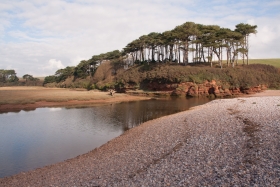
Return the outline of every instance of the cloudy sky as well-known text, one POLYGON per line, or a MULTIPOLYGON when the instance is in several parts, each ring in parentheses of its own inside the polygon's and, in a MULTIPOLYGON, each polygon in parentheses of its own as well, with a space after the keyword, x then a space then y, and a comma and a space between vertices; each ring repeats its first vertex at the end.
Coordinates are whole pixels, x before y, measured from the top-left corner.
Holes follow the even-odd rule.
POLYGON ((250 36, 250 58, 280 58, 280 0, 224 0, 144 0, 138 1, 126 0, 13 0, 0 0, 0 69, 15 69, 19 76, 26 74, 30 74, 36 76, 44 76, 54 74, 56 70, 68 66, 75 66, 82 60, 86 60, 90 58, 94 55, 110 51, 117 49, 121 50, 128 43, 142 35, 152 32, 162 32, 173 29, 175 26, 180 25, 187 21, 203 24, 213 24, 232 29, 239 23, 246 23, 257 25, 258 34, 250 36))

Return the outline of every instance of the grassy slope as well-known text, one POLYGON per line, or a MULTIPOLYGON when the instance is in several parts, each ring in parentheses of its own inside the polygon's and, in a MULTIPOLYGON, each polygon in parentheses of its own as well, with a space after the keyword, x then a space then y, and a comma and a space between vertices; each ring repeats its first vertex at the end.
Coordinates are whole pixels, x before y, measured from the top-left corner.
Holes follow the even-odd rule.
MULTIPOLYGON (((150 71, 150 67, 144 66, 140 67, 140 73, 135 66, 130 68, 129 72, 125 71, 122 67, 117 70, 117 82, 119 82, 123 79, 125 79, 124 83, 132 82, 138 84, 145 79, 153 79, 158 78, 169 79, 168 82, 174 82, 189 81, 202 82, 206 79, 217 79, 221 77, 214 75, 221 72, 220 71, 216 72, 212 72, 217 70, 212 70, 216 68, 209 69, 209 70, 212 74, 202 72, 201 75, 197 75, 198 71, 203 71, 198 69, 200 68, 195 68, 188 72, 184 72, 189 68, 172 67, 164 68, 165 65, 161 64, 164 66, 161 68, 159 68, 152 72, 150 71), (167 77, 163 74, 169 74, 167 77), (198 80, 192 80, 196 78, 198 80), (124 76, 121 75, 124 74, 124 76)), ((77 79, 73 82, 73 77, 70 77, 64 81, 59 83, 51 83, 44 86, 51 87, 56 87, 79 88, 87 88, 88 84, 90 86, 94 83, 94 87, 100 89, 107 87, 113 87, 115 83, 116 79, 115 75, 111 73, 113 69, 112 65, 109 63, 103 63, 97 70, 93 78, 81 79, 77 79)), ((276 59, 249 59, 249 64, 264 64, 271 65, 277 68, 280 68, 280 58, 276 59)), ((240 58, 238 62, 240 68, 242 68, 242 61, 240 58)), ((257 82, 262 82, 263 77, 259 77, 257 82)), ((254 71, 251 76, 254 80, 255 73, 254 71)), ((226 61, 223 62, 225 69, 226 67, 226 61)), ((208 67, 200 67, 203 69, 208 69, 208 67)), ((207 63, 202 66, 209 66, 209 64, 207 63)), ((243 72, 237 72, 236 75, 243 72)), ((243 79, 239 81, 244 82, 243 79)), ((244 77, 245 81, 247 79, 244 77)), ((240 78, 240 74, 238 77, 240 78)))
POLYGON ((133 67, 128 70, 117 76, 117 81, 125 84, 127 83, 137 85, 141 84, 143 82, 173 83, 186 82, 194 82, 200 84, 206 80, 210 81, 212 80, 216 80, 220 81, 223 86, 230 87, 238 87, 247 88, 261 84, 267 85, 271 88, 278 89, 280 88, 280 76, 279 71, 275 67, 267 65, 253 64, 246 66, 242 66, 240 65, 234 68, 228 67, 222 69, 213 67, 212 68, 205 64, 205 65, 198 64, 197 66, 168 65, 166 64, 152 64, 148 65, 141 65, 133 67))
POLYGON ((280 68, 280 58, 276 59, 249 59, 249 63, 252 64, 265 64, 274 66, 278 68, 280 68))

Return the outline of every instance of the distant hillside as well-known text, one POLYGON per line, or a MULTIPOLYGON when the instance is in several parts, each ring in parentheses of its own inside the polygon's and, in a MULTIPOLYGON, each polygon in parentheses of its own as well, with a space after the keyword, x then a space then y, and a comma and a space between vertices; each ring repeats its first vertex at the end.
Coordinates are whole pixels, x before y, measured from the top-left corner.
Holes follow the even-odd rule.
POLYGON ((280 58, 276 58, 274 59, 249 59, 249 63, 252 64, 262 64, 271 65, 275 67, 280 68, 280 58))

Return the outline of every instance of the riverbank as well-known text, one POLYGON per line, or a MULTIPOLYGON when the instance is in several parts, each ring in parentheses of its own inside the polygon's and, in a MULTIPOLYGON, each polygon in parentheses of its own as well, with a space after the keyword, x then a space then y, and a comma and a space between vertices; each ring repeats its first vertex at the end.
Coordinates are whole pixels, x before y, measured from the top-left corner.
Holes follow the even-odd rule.
POLYGON ((204 105, 196 107, 191 110, 149 121, 128 131, 104 145, 85 154, 69 160, 49 166, 9 177, 0 179, 0 186, 142 186, 222 186, 246 185, 271 186, 277 186, 280 182, 280 156, 280 92, 276 90, 277 96, 246 97, 222 100, 218 99, 204 105))
MULTIPOLYGON (((74 107, 82 107, 115 103, 122 102, 126 102, 151 99, 151 97, 163 96, 167 97, 171 94, 168 92, 164 93, 160 92, 147 92, 141 91, 137 94, 121 94, 117 93, 112 96, 107 92, 95 91, 88 91, 84 89, 68 89, 56 88, 34 87, 19 86, 17 87, 0 87, 0 113, 11 112, 18 112, 22 110, 28 111, 43 107, 65 107, 69 108, 74 107)), ((248 95, 243 95, 245 96, 264 95, 262 96, 271 95, 276 95, 278 94, 277 90, 268 90, 256 94, 248 95)))
POLYGON ((67 89, 55 88, 32 87, 0 87, 0 112, 16 112, 22 110, 34 110, 41 107, 80 107, 96 105, 114 103, 121 102, 125 102, 150 99, 150 97, 133 96, 125 94, 119 94, 117 93, 112 96, 107 92, 93 91, 67 89))
POLYGON ((247 95, 247 97, 259 97, 274 96, 280 96, 280 90, 264 90, 266 91, 255 93, 256 94, 247 95))

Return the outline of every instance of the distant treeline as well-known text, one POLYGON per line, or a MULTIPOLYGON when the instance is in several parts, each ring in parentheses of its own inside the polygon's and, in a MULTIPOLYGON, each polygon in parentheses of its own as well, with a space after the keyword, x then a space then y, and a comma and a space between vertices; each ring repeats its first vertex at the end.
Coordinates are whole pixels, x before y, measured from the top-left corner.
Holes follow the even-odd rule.
POLYGON ((34 78, 32 75, 26 74, 21 79, 25 81, 22 81, 17 77, 16 72, 15 70, 11 69, 10 70, 0 69, 0 86, 25 86, 23 85, 32 86, 42 86, 42 80, 41 82, 38 78, 34 78))

